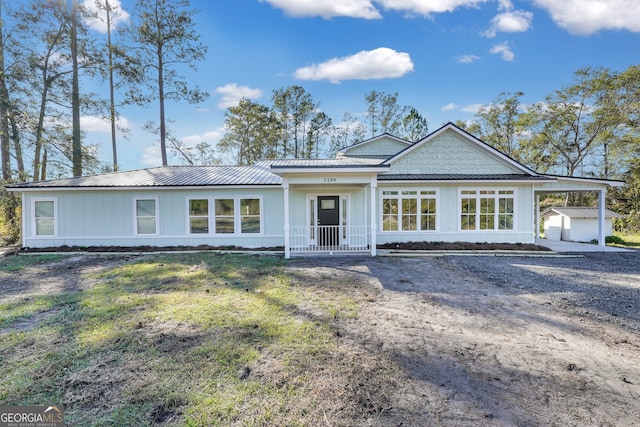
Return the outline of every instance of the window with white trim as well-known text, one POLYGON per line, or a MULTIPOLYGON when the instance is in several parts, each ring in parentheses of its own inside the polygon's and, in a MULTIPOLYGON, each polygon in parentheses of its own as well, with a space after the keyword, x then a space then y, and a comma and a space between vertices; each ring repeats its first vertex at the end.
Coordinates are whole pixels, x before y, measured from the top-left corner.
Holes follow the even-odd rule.
POLYGON ((136 234, 141 235, 152 235, 157 234, 157 199, 152 198, 150 199, 136 199, 135 202, 136 230, 136 234))
POLYGON ((514 230, 514 225, 515 205, 514 201, 515 197, 515 190, 479 189, 477 190, 460 190, 460 228, 462 231, 489 230, 514 230))
POLYGON ((261 218, 260 199, 254 198, 249 198, 245 199, 240 199, 240 229, 242 234, 247 234, 260 233, 261 229, 261 218))
POLYGON ((188 219, 188 234, 216 234, 223 235, 256 234, 262 233, 262 197, 226 197, 224 198, 198 199, 187 199, 188 219))
POLYGON ((234 207, 234 199, 215 199, 215 233, 220 234, 235 234, 234 207))
POLYGON ((189 205, 189 230, 190 234, 209 234, 209 199, 191 199, 188 201, 189 205))
POLYGON ((382 190, 382 227, 383 231, 436 231, 437 205, 437 192, 434 190, 382 190))
POLYGON ((37 236, 56 236, 56 199, 47 199, 45 200, 41 199, 39 200, 34 200, 33 204, 34 220, 34 234, 37 236))

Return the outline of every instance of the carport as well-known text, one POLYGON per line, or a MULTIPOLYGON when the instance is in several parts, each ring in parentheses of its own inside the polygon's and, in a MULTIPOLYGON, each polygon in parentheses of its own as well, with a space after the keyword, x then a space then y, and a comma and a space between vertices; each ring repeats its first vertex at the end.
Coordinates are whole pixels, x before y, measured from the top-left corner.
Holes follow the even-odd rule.
MULTIPOLYGON (((546 182, 535 187, 534 186, 535 207, 535 219, 534 232, 536 240, 540 240, 540 221, 541 217, 540 202, 540 196, 546 194, 560 194, 580 192, 596 192, 598 195, 598 246, 600 251, 606 247, 605 237, 606 199, 606 192, 608 187, 620 187, 624 185, 623 181, 610 180, 590 178, 578 178, 548 175, 557 179, 553 182, 546 182)), ((551 247, 548 243, 551 241, 545 239, 543 246, 551 247)), ((595 245, 584 245, 593 247, 595 245)), ((571 242, 562 242, 565 243, 573 243, 571 242)))

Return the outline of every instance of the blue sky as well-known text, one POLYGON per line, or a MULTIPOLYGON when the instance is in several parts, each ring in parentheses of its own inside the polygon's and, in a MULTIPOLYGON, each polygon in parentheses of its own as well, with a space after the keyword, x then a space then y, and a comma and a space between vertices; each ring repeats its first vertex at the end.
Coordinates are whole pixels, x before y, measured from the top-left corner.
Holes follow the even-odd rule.
MULTIPOLYGON (((491 103, 502 92, 524 91, 523 103, 538 102, 554 90, 571 83, 575 71, 584 66, 605 67, 619 71, 640 62, 640 2, 635 0, 233 0, 192 0, 192 7, 201 10, 196 19, 202 42, 208 46, 206 60, 196 64, 197 72, 182 70, 190 81, 212 95, 200 105, 168 104, 167 112, 173 134, 190 146, 204 140, 214 145, 223 135, 224 111, 243 97, 271 106, 272 90, 300 84, 320 104, 319 108, 338 123, 345 112, 364 117, 366 107, 364 95, 371 90, 399 95, 398 104, 413 106, 428 119, 430 131, 449 121, 472 119, 479 106, 491 103)), ((141 130, 145 122, 157 119, 157 104, 145 107, 130 107, 122 111, 121 123, 129 129, 128 139, 119 138, 118 152, 120 168, 126 170, 161 165, 157 138, 141 130)), ((85 143, 100 144, 100 158, 109 163, 111 157, 108 126, 95 118, 84 117, 85 143)), ((134 3, 130 0, 120 0, 124 19, 134 3)), ((176 157, 170 157, 169 164, 180 164, 176 157)))

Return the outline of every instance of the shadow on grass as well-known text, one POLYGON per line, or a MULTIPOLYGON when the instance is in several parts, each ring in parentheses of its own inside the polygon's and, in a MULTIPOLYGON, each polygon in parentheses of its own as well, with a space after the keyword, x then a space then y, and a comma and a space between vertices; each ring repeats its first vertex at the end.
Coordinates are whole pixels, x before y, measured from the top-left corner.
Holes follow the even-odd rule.
POLYGON ((326 360, 336 345, 329 314, 308 313, 299 307, 312 295, 292 285, 289 278, 282 273, 283 259, 270 257, 212 256, 206 253, 147 257, 93 274, 91 287, 79 289, 81 270, 65 276, 70 284, 58 287, 58 294, 50 296, 46 306, 30 305, 28 301, 2 324, 0 359, 7 374, 0 383, 0 402, 6 406, 45 402, 65 405, 65 418, 73 425, 129 425, 170 424, 214 425, 238 422, 266 424, 292 416, 302 419, 320 420, 318 409, 296 402, 295 396, 305 391, 311 396, 309 377, 321 360, 326 360), (24 317, 54 311, 53 315, 37 320, 29 329, 6 332, 24 317))

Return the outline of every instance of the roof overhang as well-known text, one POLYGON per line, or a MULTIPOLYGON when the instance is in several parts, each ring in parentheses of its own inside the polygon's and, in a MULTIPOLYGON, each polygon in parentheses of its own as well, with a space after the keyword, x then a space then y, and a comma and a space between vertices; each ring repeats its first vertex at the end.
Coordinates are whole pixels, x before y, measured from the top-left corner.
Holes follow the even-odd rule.
POLYGON ((179 190, 201 190, 222 188, 229 189, 238 188, 236 189, 259 188, 281 188, 281 184, 220 184, 216 185, 204 185, 182 186, 167 186, 163 185, 153 186, 88 186, 84 187, 74 186, 46 186, 36 187, 32 186, 26 187, 6 187, 7 191, 12 192, 19 192, 24 193, 31 192, 54 191, 139 191, 160 190, 164 191, 179 190))
POLYGON ((377 185, 396 184, 423 184, 427 183, 432 184, 463 184, 467 185, 478 184, 491 184, 495 185, 496 183, 513 185, 524 184, 539 184, 542 182, 555 182, 553 181, 529 180, 522 179, 516 180, 494 179, 478 179, 474 180, 454 179, 447 180, 445 179, 432 179, 428 180, 379 180, 377 185))
POLYGON ((271 172, 280 176, 287 174, 302 174, 306 175, 321 174, 376 174, 388 172, 390 166, 386 165, 382 166, 378 165, 360 165, 358 166, 276 166, 271 166, 271 172))
POLYGON ((554 185, 549 187, 545 187, 543 182, 543 186, 535 188, 535 192, 539 194, 565 193, 570 192, 600 191, 609 187, 621 187, 625 185, 624 181, 591 178, 571 177, 551 175, 545 175, 550 178, 553 179, 554 185))

